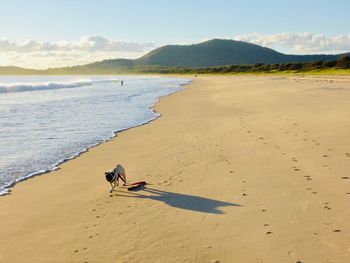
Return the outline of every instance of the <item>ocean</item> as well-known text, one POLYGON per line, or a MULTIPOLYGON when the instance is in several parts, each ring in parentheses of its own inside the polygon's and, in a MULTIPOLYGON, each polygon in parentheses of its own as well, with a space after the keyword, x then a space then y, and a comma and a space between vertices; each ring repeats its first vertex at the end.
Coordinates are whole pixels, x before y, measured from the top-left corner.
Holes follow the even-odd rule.
POLYGON ((0 195, 8 193, 14 184, 27 178, 56 169, 59 164, 77 156, 91 147, 111 139, 117 132, 150 122, 159 116, 152 108, 159 98, 181 90, 191 80, 182 78, 166 78, 143 76, 133 77, 115 76, 21 76, 0 76, 0 195), (120 84, 123 79, 123 86, 120 84))

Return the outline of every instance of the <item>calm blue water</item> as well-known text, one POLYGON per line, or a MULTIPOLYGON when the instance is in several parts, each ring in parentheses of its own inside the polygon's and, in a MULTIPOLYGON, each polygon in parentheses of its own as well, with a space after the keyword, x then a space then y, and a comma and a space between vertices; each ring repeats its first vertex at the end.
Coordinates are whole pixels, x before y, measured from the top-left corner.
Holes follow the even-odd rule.
POLYGON ((57 165, 63 161, 76 156, 90 147, 105 141, 113 137, 115 132, 146 123, 159 116, 151 108, 159 97, 181 90, 182 86, 189 83, 189 79, 171 78, 141 77, 80 77, 74 76, 6 77, 2 76, 0 80, 0 195, 9 191, 8 186, 23 179, 41 172, 55 169, 57 165), (120 80, 124 80, 124 87, 121 86, 120 80))

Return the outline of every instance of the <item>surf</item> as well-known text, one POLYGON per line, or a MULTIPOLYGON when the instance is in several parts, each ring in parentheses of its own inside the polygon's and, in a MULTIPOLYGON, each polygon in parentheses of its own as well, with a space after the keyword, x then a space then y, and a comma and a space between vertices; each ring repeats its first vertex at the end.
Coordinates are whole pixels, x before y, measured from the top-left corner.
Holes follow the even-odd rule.
POLYGON ((8 93, 23 92, 43 90, 65 89, 82 87, 86 86, 90 86, 95 83, 99 83, 118 82, 118 79, 95 80, 87 79, 76 79, 78 80, 64 81, 56 81, 34 82, 28 82, 18 83, 14 82, 10 83, 0 83, 0 93, 8 93))

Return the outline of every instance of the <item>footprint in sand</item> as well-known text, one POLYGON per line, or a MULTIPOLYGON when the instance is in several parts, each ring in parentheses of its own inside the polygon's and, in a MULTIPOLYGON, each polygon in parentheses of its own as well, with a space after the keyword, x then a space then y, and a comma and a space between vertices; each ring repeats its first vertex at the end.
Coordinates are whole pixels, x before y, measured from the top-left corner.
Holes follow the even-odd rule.
POLYGON ((321 157, 326 158, 330 157, 329 156, 325 154, 321 157))
POLYGON ((337 228, 334 228, 332 225, 332 223, 322 223, 325 225, 329 227, 332 232, 337 232, 337 233, 341 232, 341 230, 337 228))
POLYGON ((329 206, 329 202, 324 202, 321 204, 325 206, 322 208, 329 210, 331 210, 331 207, 329 206))
POLYGON ((266 235, 269 235, 273 233, 274 232, 268 231, 267 230, 266 235))
POLYGON ((350 179, 350 177, 347 176, 344 176, 340 178, 345 180, 347 179, 350 179))
POLYGON ((347 157, 350 157, 350 153, 345 153, 346 158, 347 157))
MULTIPOLYGON (((79 250, 77 248, 75 251, 74 249, 74 253, 79 253, 79 250)), ((81 250, 86 251, 89 249, 86 247, 85 247, 81 250)))

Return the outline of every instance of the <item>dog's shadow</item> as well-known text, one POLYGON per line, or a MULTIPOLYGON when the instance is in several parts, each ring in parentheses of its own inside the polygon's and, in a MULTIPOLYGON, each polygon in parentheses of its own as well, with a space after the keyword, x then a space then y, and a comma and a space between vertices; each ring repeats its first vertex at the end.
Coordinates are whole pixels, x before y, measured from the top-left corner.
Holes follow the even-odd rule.
POLYGON ((145 187, 141 190, 147 194, 142 194, 134 192, 120 192, 116 195, 119 197, 141 198, 153 200, 162 202, 170 206, 182 209, 189 210, 206 213, 217 214, 224 214, 224 212, 218 208, 228 206, 234 206, 238 207, 242 205, 217 200, 191 195, 171 192, 165 191, 145 187))

